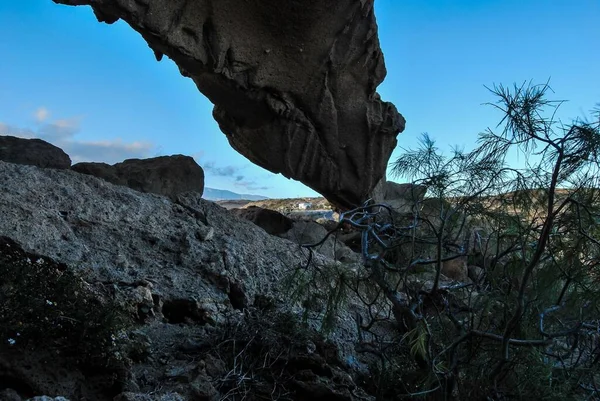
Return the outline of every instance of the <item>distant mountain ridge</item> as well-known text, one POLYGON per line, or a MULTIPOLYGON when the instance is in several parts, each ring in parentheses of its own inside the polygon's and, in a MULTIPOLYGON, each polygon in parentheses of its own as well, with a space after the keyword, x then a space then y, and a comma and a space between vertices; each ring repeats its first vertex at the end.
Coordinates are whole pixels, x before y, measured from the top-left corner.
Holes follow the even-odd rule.
POLYGON ((268 197, 258 195, 244 194, 239 194, 231 191, 211 188, 205 187, 202 197, 207 200, 213 201, 226 200, 251 200, 253 201, 269 199, 268 197))

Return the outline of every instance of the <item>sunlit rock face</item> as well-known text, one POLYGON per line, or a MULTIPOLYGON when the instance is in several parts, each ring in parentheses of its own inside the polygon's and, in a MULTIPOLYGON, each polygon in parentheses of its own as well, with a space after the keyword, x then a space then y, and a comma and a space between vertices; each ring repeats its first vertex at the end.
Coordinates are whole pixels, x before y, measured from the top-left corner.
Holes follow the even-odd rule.
POLYGON ((388 160, 396 144, 396 137, 404 128, 405 120, 391 103, 382 101, 375 90, 387 74, 379 43, 372 0, 300 0, 296 1, 258 0, 52 0, 58 3, 73 5, 91 5, 99 21, 110 23, 122 19, 143 36, 159 60, 166 55, 175 61, 183 75, 191 78, 197 86, 215 105, 213 114, 232 147, 256 164, 269 170, 300 181, 322 194, 333 203, 342 208, 354 206, 367 198, 378 181, 384 176, 388 160))

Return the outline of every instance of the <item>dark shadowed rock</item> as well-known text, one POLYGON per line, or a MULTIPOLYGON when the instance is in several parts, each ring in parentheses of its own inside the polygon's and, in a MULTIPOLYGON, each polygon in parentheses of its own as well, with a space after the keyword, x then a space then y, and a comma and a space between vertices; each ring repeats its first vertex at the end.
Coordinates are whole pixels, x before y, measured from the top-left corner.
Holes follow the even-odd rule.
POLYGON ((468 277, 475 283, 481 283, 485 277, 485 270, 478 266, 473 265, 469 265, 468 268, 468 277))
POLYGON ((147 0, 53 0, 58 3, 73 5, 91 5, 99 21, 110 23, 123 19, 147 41, 159 61, 164 53, 175 61, 183 75, 192 78, 199 90, 215 104, 213 115, 232 147, 256 164, 269 170, 300 181, 319 192, 338 207, 345 208, 362 203, 385 173, 390 155, 396 144, 396 135, 404 129, 405 121, 392 104, 381 100, 375 89, 387 75, 378 38, 373 5, 375 0, 299 1, 261 0, 179 0, 175 1, 147 0))
POLYGON ((323 242, 313 249, 329 258, 343 262, 361 262, 360 255, 344 244, 341 240, 343 236, 342 234, 333 234, 326 238, 328 230, 319 223, 312 221, 301 220, 295 221, 292 228, 283 234, 278 235, 302 245, 311 245, 323 242))
POLYGON ((447 260, 442 262, 441 271, 442 274, 451 279, 462 282, 467 282, 469 278, 468 271, 467 261, 467 257, 463 256, 461 257, 457 257, 453 259, 447 260))
POLYGON ((314 221, 324 227, 328 232, 337 229, 339 224, 337 221, 324 218, 320 218, 314 221))
POLYGON ((7 401, 22 401, 22 399, 16 391, 10 388, 6 388, 0 391, 0 400, 7 401))
POLYGON ((47 142, 40 139, 27 139, 10 136, 0 136, 0 160, 7 162, 18 164, 32 165, 47 168, 68 169, 71 165, 71 159, 63 150, 47 142))
POLYGON ((204 187, 204 173, 202 168, 196 163, 192 157, 180 155, 172 155, 145 159, 129 159, 115 165, 120 177, 126 181, 126 185, 134 189, 144 192, 156 193, 171 196, 190 191, 194 191, 202 195, 204 187))
POLYGON ((204 185, 204 173, 202 168, 196 163, 192 157, 179 155, 164 156, 146 159, 129 159, 111 166, 105 163, 77 163, 71 169, 80 173, 96 176, 114 184, 127 186, 138 191, 159 194, 172 197, 184 192, 193 191, 203 194, 204 185))
POLYGON ((92 162, 80 162, 82 163, 77 163, 72 166, 71 169, 79 173, 95 176, 103 179, 114 184, 121 185, 126 185, 125 181, 118 176, 116 167, 106 163, 92 162))
POLYGON ((254 206, 247 207, 249 208, 235 209, 231 210, 238 216, 253 222, 253 223, 262 228, 268 233, 272 235, 280 235, 292 229, 293 221, 279 212, 254 206))

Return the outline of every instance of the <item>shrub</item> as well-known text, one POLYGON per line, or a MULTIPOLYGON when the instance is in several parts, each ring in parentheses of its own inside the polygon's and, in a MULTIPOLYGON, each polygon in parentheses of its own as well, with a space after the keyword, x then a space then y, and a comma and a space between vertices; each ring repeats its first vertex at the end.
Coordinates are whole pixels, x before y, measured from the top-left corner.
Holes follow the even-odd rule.
POLYGON ((121 315, 117 306, 107 301, 75 272, 64 265, 46 257, 36 255, 23 251, 17 243, 5 237, 0 237, 0 338, 4 347, 8 346, 25 349, 52 349, 61 351, 61 355, 74 358, 81 364, 106 364, 112 355, 114 336, 126 325, 126 319, 121 315))
MULTIPOLYGON (((342 222, 361 230, 364 271, 333 283, 346 289, 335 288, 323 297, 340 302, 336 294, 349 293, 364 302, 366 312, 356 320, 361 342, 356 348, 380 355, 380 363, 372 369, 381 378, 397 377, 397 381, 373 380, 372 389, 379 399, 396 399, 419 396, 430 399, 540 399, 564 399, 583 395, 600 396, 596 383, 600 358, 600 292, 598 285, 600 271, 600 109, 593 110, 595 121, 576 120, 568 125, 554 118, 560 103, 547 100, 548 85, 523 85, 510 88, 499 86, 490 90, 499 100, 492 105, 503 113, 498 132, 490 129, 479 135, 479 145, 469 153, 456 148, 447 156, 436 147, 434 142, 425 134, 418 149, 407 149, 393 164, 393 172, 418 185, 427 185, 429 199, 413 204, 412 213, 398 214, 385 205, 368 202, 341 215, 342 222), (476 263, 486 276, 479 282, 452 283, 442 278, 446 264, 461 258, 476 263), (398 336, 382 340, 377 327, 386 321, 395 320, 398 336), (507 166, 507 155, 516 152, 524 159, 523 167, 507 166), (416 272, 428 266, 427 274, 416 272)), ((320 268, 304 266, 303 287, 308 288, 305 278, 320 275, 320 268)))

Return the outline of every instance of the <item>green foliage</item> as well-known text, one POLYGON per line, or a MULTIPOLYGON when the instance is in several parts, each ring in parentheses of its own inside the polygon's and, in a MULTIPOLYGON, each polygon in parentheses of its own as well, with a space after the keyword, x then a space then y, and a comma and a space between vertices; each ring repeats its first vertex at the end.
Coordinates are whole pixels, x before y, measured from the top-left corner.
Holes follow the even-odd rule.
MULTIPOLYGON (((470 152, 455 148, 446 155, 426 133, 416 149, 407 149, 392 165, 392 172, 418 185, 425 185, 430 198, 416 201, 408 215, 398 216, 377 205, 367 205, 344 214, 345 221, 361 229, 366 237, 363 252, 369 259, 364 272, 341 276, 355 299, 361 299, 370 315, 358 320, 362 349, 377 350, 382 360, 371 370, 376 373, 372 391, 382 400, 420 397, 431 399, 571 399, 600 396, 595 386, 600 367, 600 349, 597 345, 600 320, 600 118, 600 109, 594 109, 591 121, 578 119, 568 124, 556 119, 556 110, 562 102, 547 100, 549 85, 521 85, 510 88, 499 86, 490 89, 499 101, 491 105, 503 114, 499 125, 480 134, 477 147, 470 152), (452 284, 442 280, 442 270, 462 258, 484 271, 481 282, 452 284), (400 332, 399 339, 382 341, 376 326, 387 319, 380 317, 384 301, 400 332), (435 272, 433 280, 414 273, 427 267, 435 272), (506 164, 515 153, 521 157, 521 167, 506 164)), ((321 269, 304 269, 299 295, 342 302, 336 286, 313 285, 323 279, 321 269)))
POLYGON ((303 308, 303 321, 307 322, 311 314, 320 316, 320 327, 323 334, 328 335, 335 326, 336 320, 340 309, 344 307, 348 298, 349 285, 352 278, 348 268, 339 263, 333 262, 318 267, 309 269, 299 268, 291 271, 284 281, 283 289, 290 294, 289 298, 292 303, 300 304, 303 308))
POLYGON ((413 358, 425 358, 428 352, 427 349, 428 335, 427 331, 423 329, 422 325, 417 325, 413 330, 409 331, 402 336, 402 341, 405 341, 410 349, 410 353, 413 358))

